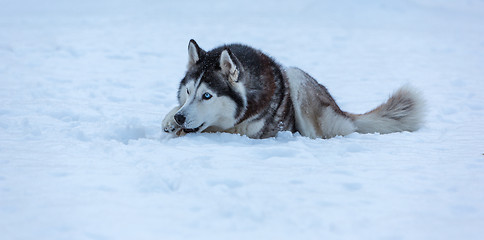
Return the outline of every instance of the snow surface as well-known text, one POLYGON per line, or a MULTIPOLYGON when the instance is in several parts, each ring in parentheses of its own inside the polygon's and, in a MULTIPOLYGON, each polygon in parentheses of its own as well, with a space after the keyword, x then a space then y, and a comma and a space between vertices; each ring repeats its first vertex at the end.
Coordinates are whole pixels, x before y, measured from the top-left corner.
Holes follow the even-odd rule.
POLYGON ((484 2, 479 0, 445 1, 430 0, 360 1, 148 1, 67 1, 1 0, 0 13, 0 239, 368 239, 484 239, 484 2), (170 140, 160 129, 161 119, 176 103, 176 90, 185 70, 188 41, 193 37, 206 50, 225 43, 240 42, 259 48, 287 66, 299 66, 327 86, 343 110, 359 113, 372 109, 386 99, 390 93, 407 82, 422 90, 428 105, 427 124, 415 133, 375 134, 357 134, 325 140, 314 140, 283 132, 276 138, 257 140, 231 134, 194 134, 170 140))

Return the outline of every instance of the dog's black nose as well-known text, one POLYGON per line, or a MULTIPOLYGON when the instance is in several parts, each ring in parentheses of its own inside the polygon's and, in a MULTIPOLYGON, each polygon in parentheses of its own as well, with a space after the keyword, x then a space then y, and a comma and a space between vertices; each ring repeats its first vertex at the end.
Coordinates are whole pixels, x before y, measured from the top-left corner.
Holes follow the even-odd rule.
POLYGON ((177 124, 182 125, 183 125, 186 119, 187 118, 183 115, 179 113, 175 114, 174 118, 177 124))

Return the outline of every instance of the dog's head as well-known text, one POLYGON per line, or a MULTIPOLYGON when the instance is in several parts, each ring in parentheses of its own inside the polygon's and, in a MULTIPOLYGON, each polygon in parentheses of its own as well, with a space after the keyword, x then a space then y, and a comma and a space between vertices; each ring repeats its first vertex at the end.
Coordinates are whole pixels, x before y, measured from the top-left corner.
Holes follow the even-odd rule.
POLYGON ((182 106, 174 117, 177 124, 186 132, 200 132, 210 127, 225 130, 232 128, 237 122, 246 106, 245 89, 241 80, 243 79, 243 68, 240 62, 228 47, 223 47, 207 52, 200 48, 194 40, 190 40, 188 47, 188 62, 186 75, 181 82, 178 93, 179 104, 182 106))

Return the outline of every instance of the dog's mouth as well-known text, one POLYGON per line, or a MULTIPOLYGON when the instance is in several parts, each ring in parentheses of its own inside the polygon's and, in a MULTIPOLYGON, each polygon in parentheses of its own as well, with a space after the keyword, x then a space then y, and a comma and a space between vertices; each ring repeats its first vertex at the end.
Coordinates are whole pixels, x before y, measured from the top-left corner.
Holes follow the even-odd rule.
POLYGON ((198 132, 200 129, 204 124, 203 122, 199 127, 195 128, 187 129, 189 128, 185 128, 182 130, 186 133, 191 133, 198 132))

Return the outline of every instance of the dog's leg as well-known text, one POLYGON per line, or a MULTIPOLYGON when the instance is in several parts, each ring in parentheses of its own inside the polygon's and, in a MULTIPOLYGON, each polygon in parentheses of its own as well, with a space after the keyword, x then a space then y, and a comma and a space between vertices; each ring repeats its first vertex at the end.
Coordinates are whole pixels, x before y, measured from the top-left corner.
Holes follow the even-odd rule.
POLYGON ((174 116, 181 106, 178 106, 174 108, 167 114, 162 122, 162 127, 163 131, 167 133, 171 133, 176 135, 180 135, 179 133, 183 132, 181 128, 175 121, 174 116))
POLYGON ((313 138, 330 138, 339 135, 343 136, 354 132, 356 128, 349 116, 340 109, 325 87, 321 85, 309 75, 303 71, 297 68, 286 68, 286 75, 289 79, 290 91, 295 113, 296 128, 301 135, 313 138))

